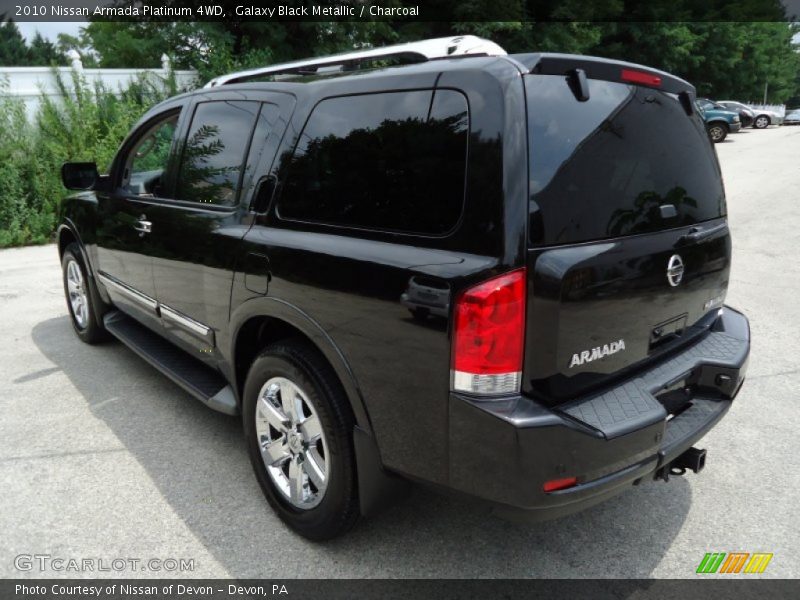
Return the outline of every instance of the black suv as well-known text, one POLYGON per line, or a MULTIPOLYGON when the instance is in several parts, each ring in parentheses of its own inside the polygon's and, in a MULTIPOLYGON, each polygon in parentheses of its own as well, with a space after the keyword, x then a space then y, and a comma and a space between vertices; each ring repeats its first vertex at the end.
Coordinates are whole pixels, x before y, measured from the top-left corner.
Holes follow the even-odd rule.
POLYGON ((747 318, 724 304, 731 261, 731 242, 718 160, 693 105, 696 91, 689 83, 647 67, 589 57, 547 54, 435 53, 425 50, 369 51, 235 74, 150 109, 123 143, 107 175, 99 176, 93 163, 67 163, 61 171, 66 187, 81 191, 64 200, 58 240, 69 310, 77 336, 91 344, 113 335, 209 407, 241 417, 250 457, 265 496, 283 520, 309 539, 333 538, 399 494, 410 480, 478 497, 500 511, 544 519, 582 509, 648 479, 664 479, 703 468, 706 452, 692 446, 726 414, 743 381, 750 344, 747 318))

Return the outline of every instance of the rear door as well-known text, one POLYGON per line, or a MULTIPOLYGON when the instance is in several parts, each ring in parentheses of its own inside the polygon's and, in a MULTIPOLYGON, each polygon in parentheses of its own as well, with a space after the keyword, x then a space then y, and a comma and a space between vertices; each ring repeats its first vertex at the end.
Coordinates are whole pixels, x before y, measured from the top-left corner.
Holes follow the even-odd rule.
POLYGON ((177 160, 175 183, 171 199, 163 201, 150 209, 152 231, 148 234, 153 252, 153 274, 163 327, 169 338, 203 359, 215 362, 217 333, 227 326, 233 273, 240 262, 241 240, 252 223, 249 208, 252 190, 259 178, 253 175, 269 168, 294 104, 292 95, 274 93, 221 91, 198 96, 189 109, 190 116, 177 160))
POLYGON ((698 114, 687 114, 688 99, 656 89, 614 81, 589 79, 589 100, 579 101, 562 75, 525 75, 529 123, 530 194, 528 268, 529 285, 524 390, 556 402, 585 392, 629 372, 703 333, 724 299, 727 288, 731 248, 725 216, 725 198, 717 159, 698 114))

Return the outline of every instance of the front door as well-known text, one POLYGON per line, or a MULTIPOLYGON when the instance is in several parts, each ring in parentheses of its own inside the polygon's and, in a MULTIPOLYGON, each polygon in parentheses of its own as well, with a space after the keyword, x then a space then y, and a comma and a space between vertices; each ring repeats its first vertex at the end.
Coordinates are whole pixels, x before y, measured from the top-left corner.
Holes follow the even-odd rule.
POLYGON ((180 107, 159 115, 142 126, 122 149, 111 192, 98 196, 97 256, 99 277, 117 307, 153 327, 158 327, 159 323, 149 235, 153 203, 167 194, 168 163, 174 144, 180 118, 180 107))
POLYGON ((153 252, 153 276, 163 326, 169 338, 202 359, 215 363, 217 335, 228 324, 231 287, 234 273, 241 261, 241 241, 251 225, 249 210, 252 189, 270 167, 294 102, 289 95, 251 92, 245 94, 219 90, 199 96, 190 108, 191 113, 177 167, 172 201, 160 202, 147 213, 151 220, 150 244, 153 252))

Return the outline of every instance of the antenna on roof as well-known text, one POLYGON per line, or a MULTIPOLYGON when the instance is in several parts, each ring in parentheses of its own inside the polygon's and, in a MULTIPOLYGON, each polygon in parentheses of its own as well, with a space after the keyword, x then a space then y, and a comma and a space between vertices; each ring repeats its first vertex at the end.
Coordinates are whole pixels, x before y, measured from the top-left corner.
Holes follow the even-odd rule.
POLYGON ((424 62, 432 59, 468 55, 486 55, 493 56, 506 54, 505 50, 494 42, 475 36, 463 36, 431 39, 422 41, 368 49, 323 57, 307 59, 227 74, 210 80, 204 87, 208 88, 233 83, 238 83, 266 75, 315 73, 320 68, 346 65, 351 66, 359 63, 377 59, 394 58, 412 62, 424 62))

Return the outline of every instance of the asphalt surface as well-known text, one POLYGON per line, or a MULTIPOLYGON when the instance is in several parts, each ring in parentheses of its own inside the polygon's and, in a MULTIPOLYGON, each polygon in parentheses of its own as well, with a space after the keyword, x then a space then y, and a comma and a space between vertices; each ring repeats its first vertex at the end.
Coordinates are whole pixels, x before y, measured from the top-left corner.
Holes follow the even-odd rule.
POLYGON ((800 370, 796 359, 800 348, 800 269, 797 250, 800 243, 800 126, 737 133, 717 147, 724 172, 735 254, 728 303, 745 311, 751 320, 753 343, 748 380, 728 416, 701 443, 710 451, 704 473, 643 485, 586 512, 539 525, 517 525, 489 516, 482 508, 422 490, 378 517, 361 523, 345 538, 325 544, 310 543, 292 533, 271 513, 250 470, 238 420, 207 410, 119 343, 93 347, 82 344, 71 330, 62 293, 56 247, 48 246, 0 251, 0 379, 6 391, 0 398, 0 577, 89 576, 98 573, 73 571, 65 562, 20 571, 14 557, 34 554, 93 560, 96 568, 113 568, 112 559, 192 559, 195 570, 183 573, 153 568, 103 572, 103 576, 287 577, 691 577, 706 551, 775 553, 763 577, 800 576, 800 451, 800 370))

